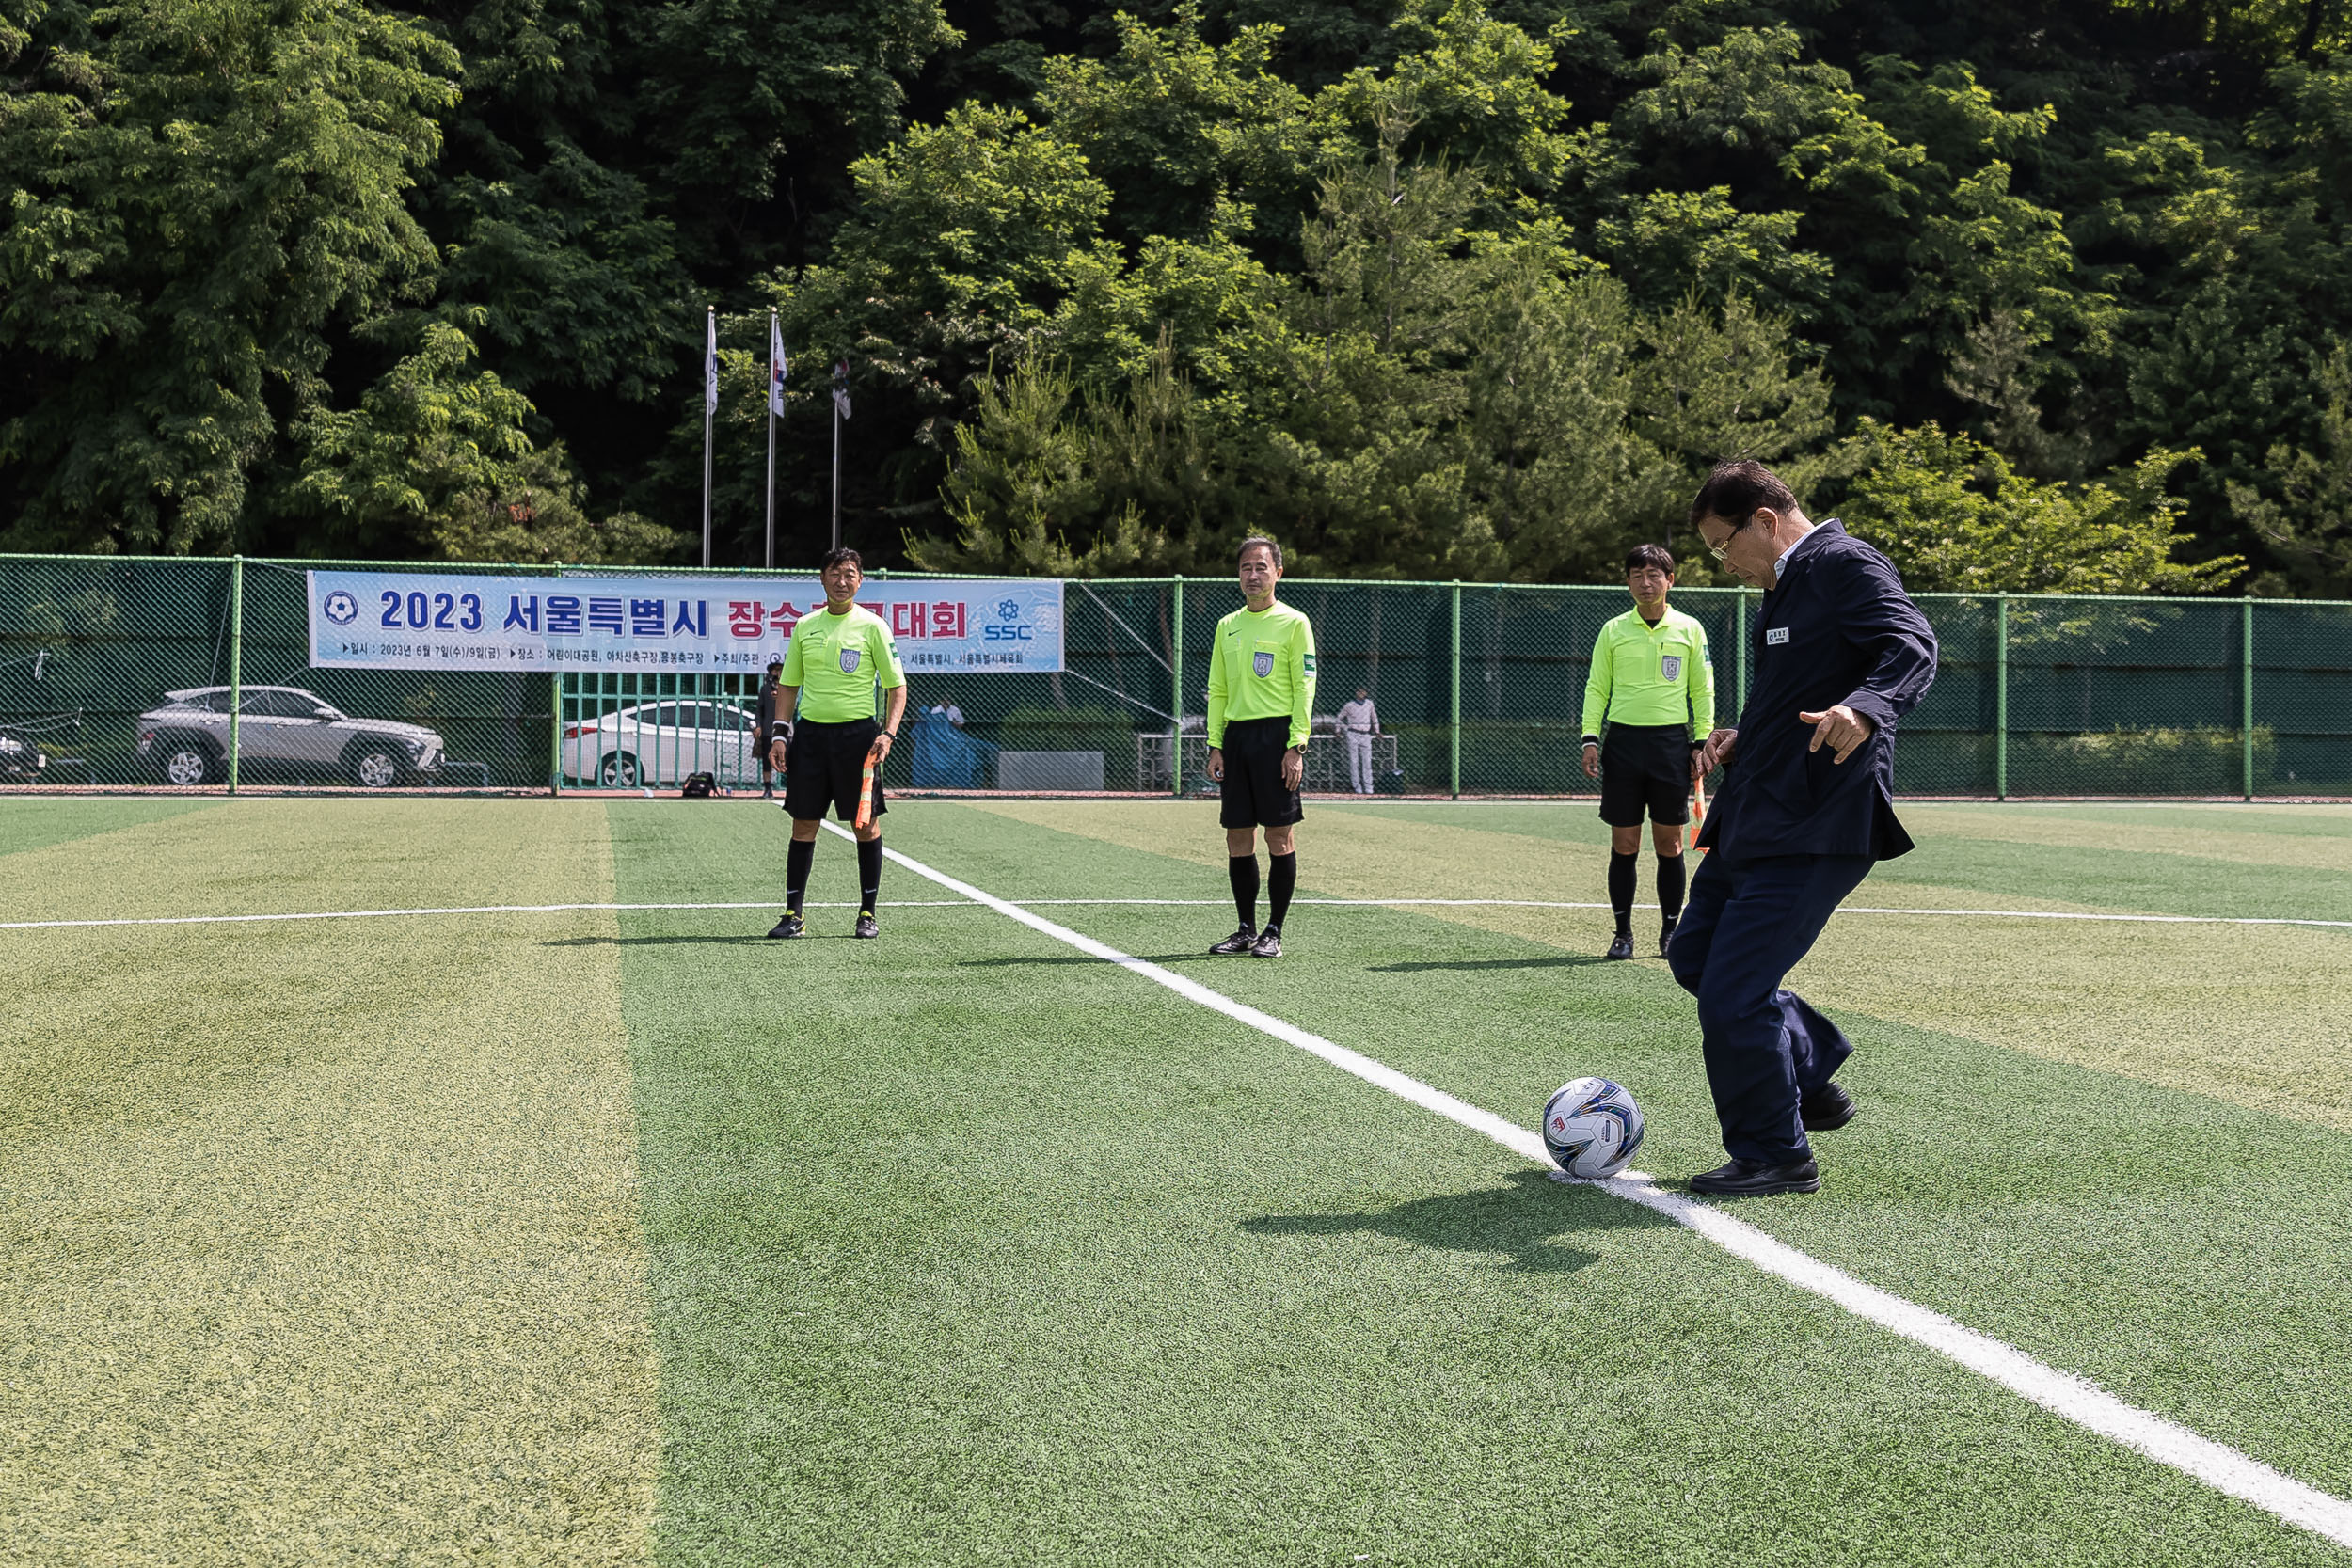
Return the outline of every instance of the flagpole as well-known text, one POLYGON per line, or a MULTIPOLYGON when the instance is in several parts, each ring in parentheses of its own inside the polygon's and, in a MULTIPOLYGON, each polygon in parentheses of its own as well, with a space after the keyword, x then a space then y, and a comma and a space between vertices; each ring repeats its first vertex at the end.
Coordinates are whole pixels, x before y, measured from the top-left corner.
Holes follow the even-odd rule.
POLYGON ((713 430, 715 411, 715 307, 707 307, 707 343, 705 393, 706 414, 703 515, 702 564, 706 569, 712 565, 712 515, 713 430))
POLYGON ((771 571, 775 564, 775 516, 774 485, 776 412, 775 403, 779 388, 777 377, 777 350, 779 343, 777 311, 771 309, 771 353, 767 427, 766 526, 764 566, 771 571))
POLYGON ((837 549, 841 544, 840 513, 840 489, 841 436, 843 390, 845 384, 846 363, 837 364, 834 378, 833 432, 834 437, 832 530, 832 546, 837 549))

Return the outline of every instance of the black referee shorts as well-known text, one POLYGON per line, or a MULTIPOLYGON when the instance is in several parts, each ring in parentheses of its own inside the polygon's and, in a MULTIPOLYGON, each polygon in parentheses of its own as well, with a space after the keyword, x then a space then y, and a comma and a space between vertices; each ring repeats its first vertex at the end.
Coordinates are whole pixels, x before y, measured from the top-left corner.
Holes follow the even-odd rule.
POLYGON ((1282 765, 1291 721, 1288 716, 1232 721, 1226 727, 1222 746, 1224 771, 1221 785, 1221 825, 1228 829, 1294 825, 1304 818, 1301 792, 1284 785, 1282 765))
MULTIPOLYGON (((850 823, 855 817, 865 759, 882 726, 876 719, 866 719, 832 723, 803 721, 796 724, 787 749, 785 808, 790 817, 802 820, 822 818, 828 801, 834 806, 839 819, 850 823)), ((873 812, 878 818, 886 809, 883 786, 878 770, 873 792, 873 812)))
POLYGON ((1598 816, 1612 827, 1639 827, 1646 811, 1652 822, 1680 826, 1689 820, 1691 743, 1687 725, 1644 726, 1610 724, 1601 746, 1601 798, 1598 816))

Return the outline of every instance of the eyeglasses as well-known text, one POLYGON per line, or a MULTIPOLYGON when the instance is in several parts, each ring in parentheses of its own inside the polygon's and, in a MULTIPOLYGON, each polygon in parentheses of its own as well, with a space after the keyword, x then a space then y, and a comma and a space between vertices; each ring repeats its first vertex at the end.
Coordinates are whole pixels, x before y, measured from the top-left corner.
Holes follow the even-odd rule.
POLYGON ((1716 561, 1723 561, 1726 558, 1727 550, 1732 539, 1753 520, 1753 513, 1749 517, 1732 525, 1723 545, 1707 544, 1706 547, 1716 561))

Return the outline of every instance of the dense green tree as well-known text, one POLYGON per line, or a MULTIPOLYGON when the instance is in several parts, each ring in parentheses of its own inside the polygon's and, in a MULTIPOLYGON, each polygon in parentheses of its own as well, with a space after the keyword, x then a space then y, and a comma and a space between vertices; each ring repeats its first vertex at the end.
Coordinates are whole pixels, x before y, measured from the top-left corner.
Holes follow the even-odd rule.
MULTIPOLYGON (((1282 529, 1319 570, 1537 578, 1588 574, 1627 538, 1670 532, 1703 464, 1738 451, 1767 457, 1824 498, 1882 493, 1904 471, 1936 505, 2006 496, 2047 517, 2156 516, 2155 491, 2185 503, 2173 564, 2247 556, 2265 592, 2333 586, 2343 396, 2330 359, 2352 324, 2352 9, 2320 0, 151 0, 138 8, 14 0, 0 5, 0 528, 8 543, 73 548, 672 555, 692 537, 702 503, 701 317, 717 304, 726 358, 714 491, 721 561, 758 559, 767 489, 766 309, 782 309, 796 366, 775 451, 782 553, 804 560, 829 526, 832 363, 850 367, 844 525, 869 550, 1084 571, 1187 562, 1251 525, 1282 529)), ((2218 578, 2140 574, 2185 590, 2218 578)))
POLYGON ((10 365, 0 405, 8 540, 18 546, 187 551, 227 548, 247 532, 257 484, 300 462, 285 433, 324 403, 333 342, 427 292, 437 258, 403 198, 438 150, 436 115, 455 102, 453 52, 416 23, 350 0, 222 0, 204 6, 39 8, 6 38, 21 84, 0 103, 0 182, 13 193, 0 244, 0 344, 10 365))

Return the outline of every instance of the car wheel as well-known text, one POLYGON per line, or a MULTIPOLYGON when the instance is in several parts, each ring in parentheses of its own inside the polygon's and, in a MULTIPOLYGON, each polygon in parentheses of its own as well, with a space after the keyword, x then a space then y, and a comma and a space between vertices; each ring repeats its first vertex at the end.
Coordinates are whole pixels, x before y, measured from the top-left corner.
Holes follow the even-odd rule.
POLYGON ((639 786, 640 779, 637 758, 627 752, 617 752, 606 756, 600 764, 597 776, 600 784, 606 787, 631 788, 639 786))
POLYGON ((193 736, 172 736, 164 737, 157 744, 154 759, 163 781, 175 786, 193 787, 214 782, 215 761, 211 748, 193 736))
POLYGON ((355 782, 364 788, 378 789, 389 787, 399 783, 404 769, 404 760, 387 747, 370 745, 353 753, 350 764, 355 782))

